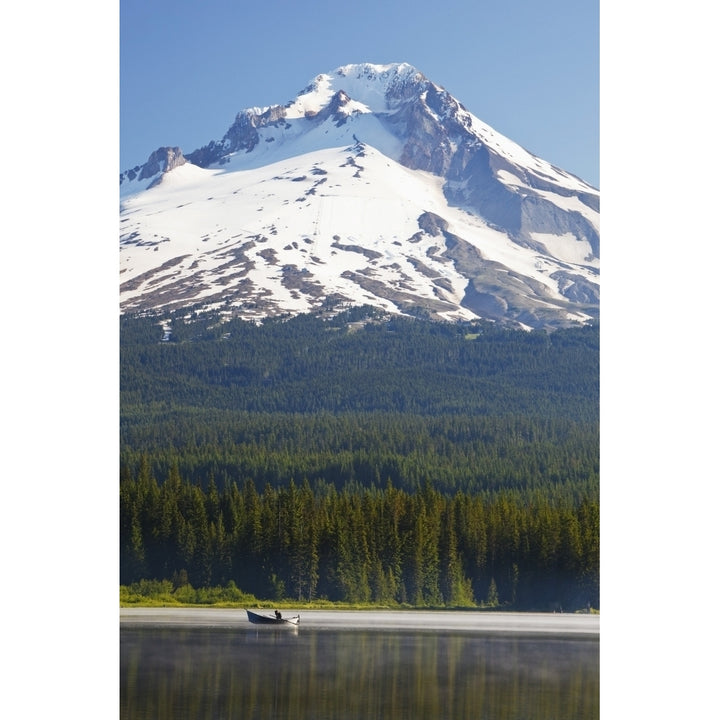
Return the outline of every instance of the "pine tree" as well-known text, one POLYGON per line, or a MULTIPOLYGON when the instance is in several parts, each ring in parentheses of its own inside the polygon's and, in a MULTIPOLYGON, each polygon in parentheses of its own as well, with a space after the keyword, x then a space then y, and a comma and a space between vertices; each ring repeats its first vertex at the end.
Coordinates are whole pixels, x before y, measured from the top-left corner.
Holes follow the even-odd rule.
POLYGON ((490 607, 497 607, 499 604, 499 598, 498 589, 494 578, 495 577, 491 578, 486 601, 486 605, 490 607))

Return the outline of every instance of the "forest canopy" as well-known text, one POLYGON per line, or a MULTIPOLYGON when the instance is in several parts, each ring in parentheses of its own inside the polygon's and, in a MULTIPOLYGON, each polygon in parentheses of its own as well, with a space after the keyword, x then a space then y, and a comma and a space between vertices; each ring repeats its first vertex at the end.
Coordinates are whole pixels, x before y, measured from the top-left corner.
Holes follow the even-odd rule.
POLYGON ((233 583, 256 596, 352 598, 439 605, 485 603, 489 596, 514 607, 545 607, 553 603, 598 604, 599 386, 599 327, 589 326, 551 332, 507 330, 488 323, 442 323, 384 315, 368 308, 356 308, 329 320, 310 315, 270 320, 261 325, 209 315, 120 318, 120 447, 121 583, 153 578, 198 585, 233 583))

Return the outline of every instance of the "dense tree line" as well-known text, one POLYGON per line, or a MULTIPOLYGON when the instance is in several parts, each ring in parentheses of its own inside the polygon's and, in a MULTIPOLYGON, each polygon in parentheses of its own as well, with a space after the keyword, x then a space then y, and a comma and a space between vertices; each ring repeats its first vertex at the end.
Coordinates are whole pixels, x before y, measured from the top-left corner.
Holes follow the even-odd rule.
POLYGON ((381 315, 367 308, 356 308, 329 320, 310 316, 269 320, 261 325, 206 315, 120 318, 120 447, 121 583, 154 578, 197 587, 235 582, 239 588, 259 596, 409 603, 423 605, 509 604, 515 607, 598 606, 599 328, 589 327, 548 332, 507 330, 488 323, 438 323, 381 315))
POLYGON ((577 501, 536 491, 504 491, 487 497, 459 492, 449 497, 427 485, 412 494, 388 485, 384 489, 347 488, 340 492, 330 485, 312 490, 308 482, 283 488, 267 485, 260 494, 250 480, 241 489, 234 483, 220 491, 212 480, 206 490, 182 480, 175 467, 161 484, 152 475, 147 461, 142 461, 134 477, 126 477, 120 484, 121 549, 121 582, 124 586, 145 578, 171 579, 176 586, 210 587, 232 583, 258 597, 306 601, 316 598, 354 602, 405 603, 421 606, 505 605, 523 609, 599 607, 598 497, 589 495, 577 501))
POLYGON ((383 486, 389 480, 397 487, 414 491, 430 478, 437 490, 479 492, 503 488, 550 488, 558 486, 583 492, 598 485, 598 424, 517 416, 492 417, 467 415, 420 416, 397 413, 290 414, 219 411, 215 412, 146 411, 143 421, 124 429, 120 468, 135 468, 143 455, 159 478, 175 463, 186 480, 204 487, 211 476, 218 485, 252 479, 258 487, 287 484, 291 479, 327 482, 339 489, 350 483, 383 486))

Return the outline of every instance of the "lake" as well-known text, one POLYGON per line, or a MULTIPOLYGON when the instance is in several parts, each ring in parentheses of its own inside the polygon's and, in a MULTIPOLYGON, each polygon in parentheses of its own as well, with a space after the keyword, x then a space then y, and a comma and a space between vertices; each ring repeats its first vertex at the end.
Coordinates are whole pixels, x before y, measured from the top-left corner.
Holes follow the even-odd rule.
MULTIPOLYGON (((597 615, 471 612, 465 611, 302 611, 300 627, 251 625, 242 609, 120 609, 120 720, 168 720, 205 718, 323 720, 383 718, 525 720, 592 720, 599 717, 599 619, 597 615)), ((283 609, 286 617, 297 613, 283 609)))

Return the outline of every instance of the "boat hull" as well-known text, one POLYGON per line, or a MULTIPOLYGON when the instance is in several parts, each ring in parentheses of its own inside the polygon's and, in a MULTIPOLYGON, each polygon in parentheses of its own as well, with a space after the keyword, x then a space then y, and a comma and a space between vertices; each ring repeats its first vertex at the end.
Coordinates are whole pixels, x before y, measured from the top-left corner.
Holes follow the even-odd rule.
POLYGON ((300 618, 299 615, 288 618, 278 618, 271 616, 255 613, 246 609, 246 611, 249 621, 254 624, 285 625, 298 626, 300 618))

